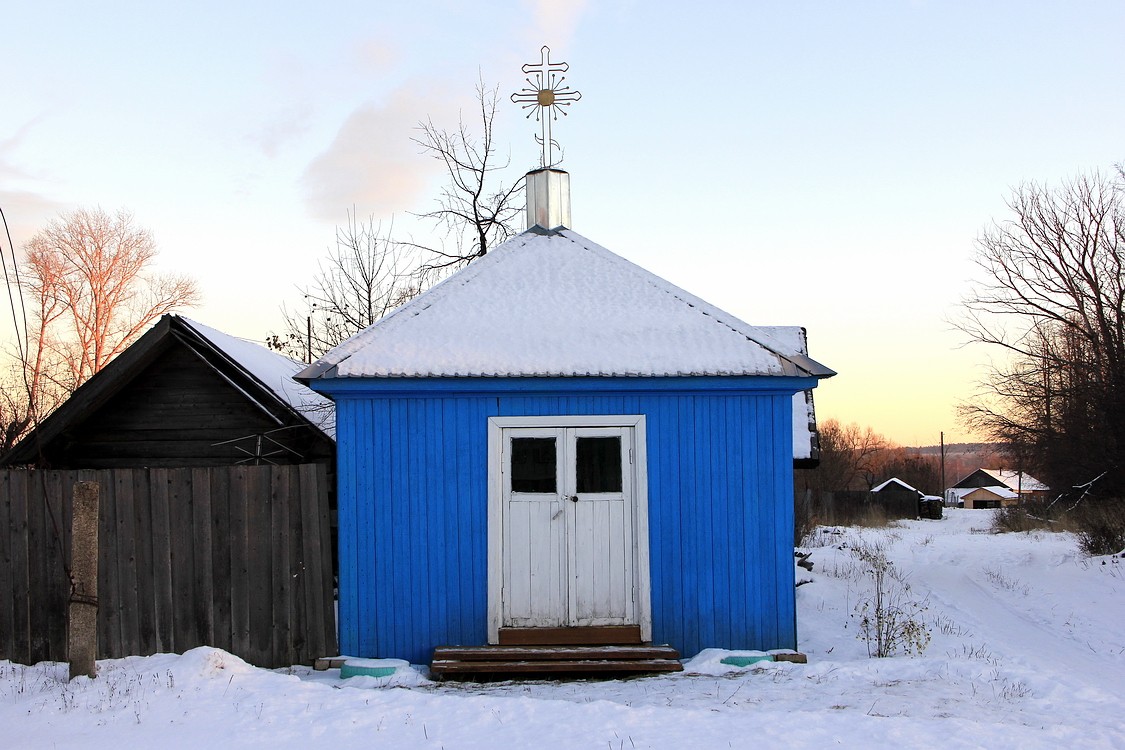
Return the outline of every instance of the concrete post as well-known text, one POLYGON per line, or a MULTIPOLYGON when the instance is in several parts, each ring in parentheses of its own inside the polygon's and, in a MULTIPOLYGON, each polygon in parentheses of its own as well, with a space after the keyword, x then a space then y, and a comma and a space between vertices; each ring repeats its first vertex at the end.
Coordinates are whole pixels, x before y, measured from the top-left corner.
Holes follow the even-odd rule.
POLYGON ((70 680, 82 674, 92 678, 96 675, 97 631, 98 530, 99 522, 99 485, 95 482, 79 482, 74 485, 71 533, 71 570, 73 585, 68 608, 68 655, 70 680))

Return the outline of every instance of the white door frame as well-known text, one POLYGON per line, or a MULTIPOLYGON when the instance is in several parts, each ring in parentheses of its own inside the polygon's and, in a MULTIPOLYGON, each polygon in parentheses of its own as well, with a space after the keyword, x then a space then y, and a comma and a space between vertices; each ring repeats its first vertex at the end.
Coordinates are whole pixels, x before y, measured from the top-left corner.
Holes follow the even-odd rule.
POLYGON ((501 460, 505 428, 552 427, 632 427, 634 458, 630 465, 634 500, 633 561, 636 613, 642 641, 651 641, 651 623, 647 479, 646 424, 644 415, 569 415, 564 416, 490 417, 488 425, 488 638, 490 644, 498 644, 502 618, 503 555, 503 482, 501 460))

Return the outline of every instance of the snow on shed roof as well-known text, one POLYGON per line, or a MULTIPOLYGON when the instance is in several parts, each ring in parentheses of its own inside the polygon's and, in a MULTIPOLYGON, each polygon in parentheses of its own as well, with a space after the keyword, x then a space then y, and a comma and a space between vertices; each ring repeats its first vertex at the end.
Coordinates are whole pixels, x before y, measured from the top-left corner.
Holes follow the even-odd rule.
MULTIPOLYGON (((793 406, 793 448, 795 460, 805 460, 819 457, 819 448, 813 395, 811 390, 794 393, 792 398, 793 406)), ((787 346, 789 351, 796 352, 804 355, 808 355, 806 331, 802 326, 768 326, 758 328, 787 346)))
POLYGON ((1014 499, 1018 498, 1018 493, 1010 488, 1003 486, 993 486, 989 487, 982 487, 968 488, 968 491, 959 497, 964 498, 978 492, 987 493, 1005 499, 1014 499))
POLYGON ((299 378, 410 377, 695 376, 729 375, 828 377, 835 373, 811 359, 792 341, 794 329, 753 327, 572 231, 563 229, 549 232, 523 232, 332 350, 302 373, 299 378))
POLYGON ((181 316, 182 321, 285 402, 328 436, 335 438, 335 406, 333 402, 292 378, 307 366, 257 344, 230 335, 181 316))
POLYGON ((923 495, 923 493, 900 479, 893 477, 876 486, 871 489, 871 493, 878 493, 890 485, 895 485, 900 488, 923 495))
POLYGON ((1047 486, 1027 473, 1012 470, 996 469, 980 469, 985 473, 994 478, 1002 485, 1017 491, 1028 492, 1050 490, 1047 486))

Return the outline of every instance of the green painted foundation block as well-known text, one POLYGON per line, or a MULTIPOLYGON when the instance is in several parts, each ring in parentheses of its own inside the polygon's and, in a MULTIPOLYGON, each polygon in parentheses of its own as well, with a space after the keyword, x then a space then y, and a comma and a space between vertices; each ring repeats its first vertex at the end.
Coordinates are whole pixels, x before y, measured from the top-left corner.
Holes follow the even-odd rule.
POLYGON ((405 663, 400 660, 388 659, 348 659, 340 668, 340 678, 345 679, 357 676, 363 676, 380 678, 392 676, 400 665, 405 663))
POLYGON ((738 667, 746 667, 752 664, 765 661, 771 662, 775 660, 772 655, 766 654, 765 655, 747 656, 729 656, 722 659, 720 663, 738 667))

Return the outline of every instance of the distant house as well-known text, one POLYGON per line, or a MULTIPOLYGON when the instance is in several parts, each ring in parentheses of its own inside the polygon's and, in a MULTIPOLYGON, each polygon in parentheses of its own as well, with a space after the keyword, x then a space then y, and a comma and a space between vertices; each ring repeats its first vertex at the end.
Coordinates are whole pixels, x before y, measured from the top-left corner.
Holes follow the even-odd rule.
POLYGON ((339 447, 340 570, 339 609, 341 649, 348 654, 427 661, 439 645, 667 643, 687 654, 709 647, 769 649, 797 647, 792 552, 794 459, 812 457, 810 388, 835 373, 807 356, 802 329, 753 327, 570 230, 568 214, 548 227, 532 217, 561 214, 548 202, 567 173, 544 169, 529 175, 528 229, 336 348, 298 377, 336 401, 339 447))
POLYGON ((959 495, 959 504, 968 509, 980 509, 1008 507, 1018 504, 1019 498, 1016 492, 1004 487, 992 487, 958 488, 966 491, 959 495))
POLYGON ((946 490, 945 501, 947 505, 963 505, 967 508, 1005 507, 1030 498, 1047 496, 1050 491, 1047 486, 1027 473, 1000 469, 982 469, 974 471, 946 490), (977 493, 974 498, 967 497, 972 491, 979 488, 990 489, 991 493, 977 493))

